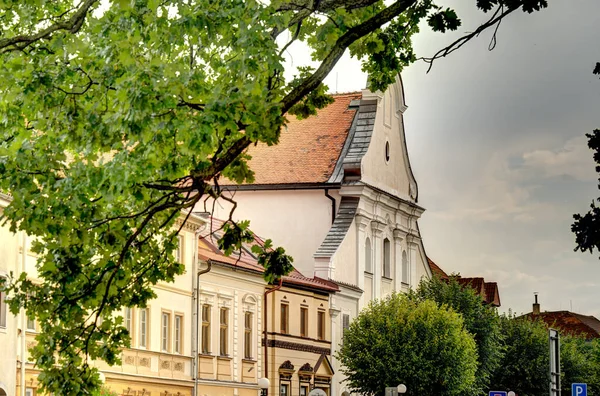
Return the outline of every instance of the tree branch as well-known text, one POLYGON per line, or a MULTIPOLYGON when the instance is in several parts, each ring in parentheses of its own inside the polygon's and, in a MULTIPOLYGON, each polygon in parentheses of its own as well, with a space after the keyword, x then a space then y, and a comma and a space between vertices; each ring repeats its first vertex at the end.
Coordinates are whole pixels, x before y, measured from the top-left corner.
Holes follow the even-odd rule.
POLYGON ((90 9, 98 0, 85 0, 78 10, 73 14, 69 20, 61 22, 58 22, 37 33, 29 35, 21 35, 13 37, 0 39, 0 49, 5 51, 15 49, 22 50, 34 42, 40 40, 49 38, 54 32, 61 30, 65 30, 76 34, 82 26, 87 14, 90 9))

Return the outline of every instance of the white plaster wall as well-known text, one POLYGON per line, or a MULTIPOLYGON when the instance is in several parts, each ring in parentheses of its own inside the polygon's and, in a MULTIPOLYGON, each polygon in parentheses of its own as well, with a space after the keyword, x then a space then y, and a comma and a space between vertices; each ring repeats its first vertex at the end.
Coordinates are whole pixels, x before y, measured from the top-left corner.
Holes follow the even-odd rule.
POLYGON ((332 258, 334 271, 333 279, 346 283, 354 285, 358 285, 357 274, 357 242, 356 222, 353 221, 343 240, 338 249, 332 258))
POLYGON ((390 86, 379 102, 375 124, 369 148, 362 160, 362 179, 369 184, 407 200, 412 200, 409 195, 409 165, 406 160, 406 148, 404 144, 404 131, 401 119, 402 115, 399 111, 402 105, 399 81, 390 86), (388 163, 385 157, 385 148, 386 140, 390 145, 390 158, 388 163))
MULTIPOLYGON (((324 195, 324 190, 280 190, 278 191, 236 191, 234 199, 239 202, 233 218, 237 220, 250 220, 250 227, 256 234, 265 239, 272 239, 275 246, 283 246, 288 254, 293 257, 295 268, 307 276, 314 276, 314 263, 313 256, 327 234, 331 226, 331 213, 332 209, 331 200, 324 195)), ((229 216, 230 206, 222 200, 215 207, 215 217, 225 219, 229 216)), ((335 190, 330 190, 330 194, 336 198, 336 211, 339 207, 339 196, 335 190)))
POLYGON ((343 331, 342 322, 344 313, 350 315, 350 324, 358 314, 358 299, 350 293, 346 294, 343 289, 341 291, 332 296, 332 302, 336 309, 340 309, 340 313, 333 319, 335 322, 332 326, 333 331, 332 342, 332 362, 335 372, 332 382, 332 395, 341 395, 345 389, 345 385, 343 381, 345 377, 340 370, 340 363, 335 357, 342 341, 343 331))
MULTIPOLYGON (((9 396, 15 395, 16 383, 16 366, 18 351, 17 333, 20 326, 18 319, 9 312, 6 315, 7 322, 4 328, 0 327, 0 368, 0 383, 9 396)), ((16 235, 10 232, 6 225, 0 228, 0 276, 5 276, 9 275, 11 271, 18 276, 20 256, 18 248, 19 244, 18 234, 16 235)))

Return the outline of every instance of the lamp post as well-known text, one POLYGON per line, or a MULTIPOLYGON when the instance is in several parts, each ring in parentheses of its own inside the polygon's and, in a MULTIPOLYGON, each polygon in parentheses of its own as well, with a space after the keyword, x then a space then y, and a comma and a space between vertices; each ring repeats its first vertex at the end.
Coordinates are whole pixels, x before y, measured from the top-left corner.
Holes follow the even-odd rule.
POLYGON ((516 396, 516 393, 513 391, 509 391, 508 394, 508 396, 516 396))
MULTIPOLYGON (((404 384, 400 384, 399 386, 398 384, 397 390, 399 394, 402 394, 406 393, 407 389, 407 388, 404 384)), ((513 394, 512 396, 514 396, 513 394)))
POLYGON ((263 378, 265 377, 258 379, 258 385, 261 390, 260 395, 261 396, 267 396, 268 394, 268 389, 270 385, 270 382, 268 378, 263 378))

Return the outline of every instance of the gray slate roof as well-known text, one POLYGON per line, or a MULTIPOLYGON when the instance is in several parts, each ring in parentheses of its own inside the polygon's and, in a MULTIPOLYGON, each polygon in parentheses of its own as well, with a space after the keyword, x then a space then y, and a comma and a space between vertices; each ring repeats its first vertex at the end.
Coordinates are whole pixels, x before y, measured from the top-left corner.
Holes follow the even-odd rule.
POLYGON ((359 201, 359 197, 342 197, 341 203, 334 222, 318 250, 315 252, 314 257, 318 257, 327 258, 333 256, 339 246, 343 240, 355 216, 359 201))

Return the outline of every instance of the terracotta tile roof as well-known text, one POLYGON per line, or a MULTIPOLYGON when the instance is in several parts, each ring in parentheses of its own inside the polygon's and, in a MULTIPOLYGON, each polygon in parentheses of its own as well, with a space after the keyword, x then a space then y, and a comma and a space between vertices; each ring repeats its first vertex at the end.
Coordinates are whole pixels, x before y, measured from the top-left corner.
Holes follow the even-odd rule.
POLYGON ((498 286, 496 282, 485 282, 484 278, 479 277, 465 278, 458 275, 449 275, 438 266, 434 261, 427 257, 428 263, 430 267, 432 274, 447 282, 451 277, 456 279, 458 283, 464 287, 471 287, 478 295, 482 297, 483 301, 487 304, 498 307, 501 306, 498 286))
POLYGON ((556 311, 552 312, 544 312, 537 314, 529 313, 523 316, 524 317, 533 320, 541 320, 545 323, 547 327, 551 327, 557 329, 563 333, 571 335, 584 337, 589 340, 589 339, 600 338, 600 322, 596 317, 583 315, 568 311, 556 311))
POLYGON ((448 280, 449 276, 432 260, 428 257, 427 258, 432 274, 439 277, 441 279, 448 280))
POLYGON ((362 93, 334 94, 334 102, 323 109, 318 110, 316 115, 300 121, 294 116, 288 116, 288 126, 282 130, 279 142, 276 146, 269 146, 262 144, 251 147, 247 152, 253 157, 249 162, 249 166, 255 173, 255 179, 254 184, 293 184, 324 183, 331 177, 343 148, 356 112, 356 108, 349 109, 350 101, 361 99, 362 93))
MULTIPOLYGON (((254 241, 250 243, 244 243, 241 252, 235 252, 229 256, 225 256, 223 252, 218 249, 217 241, 222 234, 221 228, 224 223, 222 220, 208 217, 207 221, 210 225, 213 235, 210 235, 208 229, 204 233, 200 235, 200 240, 198 248, 198 255, 201 260, 210 260, 233 267, 256 272, 257 275, 262 275, 264 268, 258 262, 251 249, 253 245, 257 245, 264 246, 264 241, 255 235, 254 241)), ((329 292, 335 292, 340 290, 335 282, 323 279, 317 277, 311 278, 305 276, 294 268, 291 273, 283 278, 284 285, 293 285, 302 286, 329 292)))

